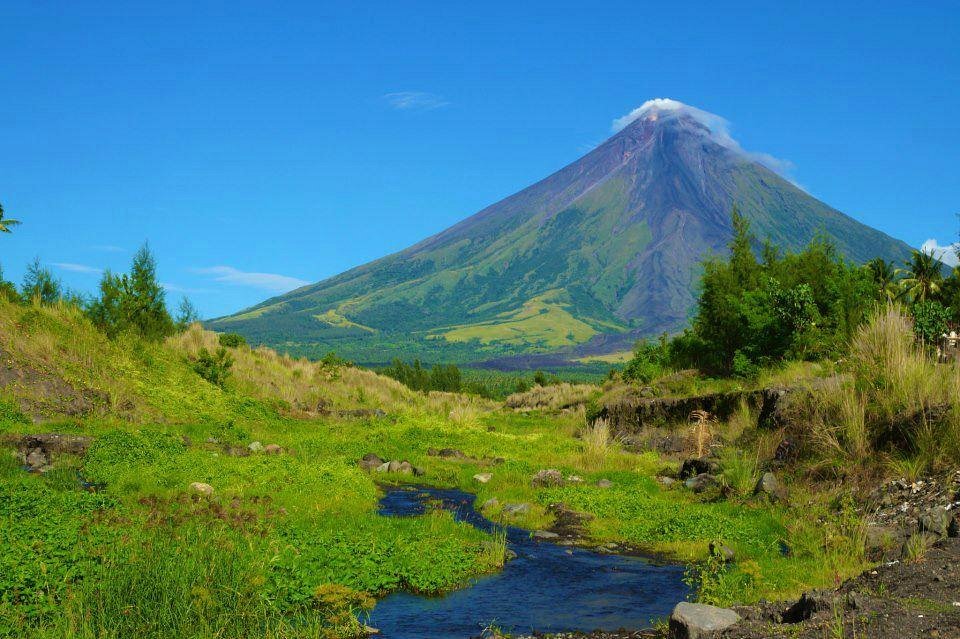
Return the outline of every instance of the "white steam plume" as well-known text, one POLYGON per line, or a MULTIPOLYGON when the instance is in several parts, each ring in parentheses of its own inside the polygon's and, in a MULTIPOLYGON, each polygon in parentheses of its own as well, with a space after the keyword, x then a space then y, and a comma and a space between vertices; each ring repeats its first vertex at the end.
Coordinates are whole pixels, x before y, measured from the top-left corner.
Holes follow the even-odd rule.
POLYGON ((624 116, 613 120, 612 131, 618 132, 637 120, 645 118, 654 119, 673 118, 683 116, 688 116, 700 123, 709 131, 709 137, 715 142, 765 166, 777 173, 792 180, 789 175, 795 168, 794 164, 788 160, 781 159, 765 153, 746 151, 730 134, 730 123, 723 117, 669 98, 656 98, 647 101, 624 116))

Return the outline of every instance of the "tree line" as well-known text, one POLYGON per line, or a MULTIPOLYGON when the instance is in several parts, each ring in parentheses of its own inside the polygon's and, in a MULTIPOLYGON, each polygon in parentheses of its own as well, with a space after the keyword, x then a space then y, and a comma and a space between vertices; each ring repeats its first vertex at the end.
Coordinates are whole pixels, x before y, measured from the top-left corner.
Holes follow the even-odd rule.
POLYGON ((711 373, 750 377, 762 367, 789 359, 808 360, 840 357, 854 330, 881 304, 901 303, 911 311, 917 337, 931 345, 960 318, 960 268, 945 276, 945 265, 930 252, 916 251, 901 268, 879 257, 860 267, 841 257, 826 236, 815 237, 803 251, 784 253, 767 241, 758 255, 754 248, 757 244, 747 220, 734 208, 732 215, 734 233, 727 257, 709 257, 703 264, 699 296, 691 327, 672 338, 664 335, 657 341, 645 340, 638 342, 623 374, 625 378, 646 382, 660 374, 664 369, 697 368, 711 373))

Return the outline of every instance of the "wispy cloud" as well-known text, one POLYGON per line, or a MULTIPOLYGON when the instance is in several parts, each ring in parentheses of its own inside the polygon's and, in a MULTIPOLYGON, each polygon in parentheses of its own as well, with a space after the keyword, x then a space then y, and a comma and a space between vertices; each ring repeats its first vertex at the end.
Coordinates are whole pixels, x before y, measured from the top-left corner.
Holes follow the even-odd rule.
POLYGON ((209 289, 185 287, 175 284, 165 282, 161 282, 160 286, 164 288, 167 292, 186 294, 199 294, 212 292, 209 289))
POLYGON ((88 248, 95 251, 113 253, 123 253, 127 250, 118 246, 112 245, 93 245, 88 248))
POLYGON ((398 110, 423 111, 432 110, 448 106, 450 102, 441 96, 431 93, 416 91, 403 91, 386 94, 382 97, 391 107, 398 110))
POLYGON ((960 250, 960 242, 947 245, 942 245, 935 239, 929 239, 920 247, 922 251, 928 252, 932 251, 934 255, 944 263, 950 266, 958 266, 960 263, 960 258, 958 258, 958 250, 960 250))
POLYGON ((52 265, 62 270, 78 273, 94 275, 99 275, 103 273, 103 269, 83 264, 63 262, 53 262, 52 265))
POLYGON ((220 265, 208 267, 192 269, 195 273, 212 277, 214 281, 260 289, 275 292, 286 292, 310 284, 310 282, 294 277, 271 273, 247 272, 229 266, 220 265))

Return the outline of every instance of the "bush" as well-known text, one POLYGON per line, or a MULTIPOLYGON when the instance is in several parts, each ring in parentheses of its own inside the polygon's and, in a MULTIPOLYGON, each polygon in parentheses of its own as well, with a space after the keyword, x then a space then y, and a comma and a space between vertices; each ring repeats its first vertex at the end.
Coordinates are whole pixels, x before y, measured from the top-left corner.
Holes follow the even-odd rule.
POLYGON ((911 306, 911 313, 913 320, 913 328, 915 336, 924 344, 931 347, 936 345, 941 335, 948 332, 948 324, 951 315, 950 311, 937 301, 928 300, 917 302, 911 306))
POLYGON ((667 342, 665 337, 658 343, 654 343, 647 340, 640 340, 635 344, 632 357, 624 369, 623 375, 625 379, 642 383, 648 383, 663 374, 665 362, 667 358, 667 342))
POLYGON ((228 348, 235 348, 247 345, 247 341, 242 335, 235 333, 222 333, 218 335, 218 339, 220 346, 228 348))
POLYGON ((217 348, 216 354, 212 354, 205 348, 201 348, 199 352, 197 361, 194 365, 194 370, 205 380, 217 386, 224 387, 230 373, 230 369, 233 364, 233 360, 224 347, 217 348))

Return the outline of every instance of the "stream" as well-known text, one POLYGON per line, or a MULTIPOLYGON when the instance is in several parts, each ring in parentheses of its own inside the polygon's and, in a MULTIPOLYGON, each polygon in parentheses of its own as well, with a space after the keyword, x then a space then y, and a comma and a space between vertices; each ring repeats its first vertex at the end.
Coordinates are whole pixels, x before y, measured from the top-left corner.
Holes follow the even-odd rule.
MULTIPOLYGON (((684 567, 676 565, 657 564, 647 559, 614 555, 532 539, 529 531, 514 527, 506 527, 507 547, 518 555, 506 563, 502 571, 472 580, 469 586, 440 597, 429 597, 400 592, 392 594, 379 601, 370 615, 369 624, 381 631, 380 637, 387 639, 466 639, 479 636, 490 623, 508 633, 550 632, 637 629, 651 627, 651 619, 669 615, 674 605, 686 598, 689 589, 682 581, 684 567)), ((438 502, 457 519, 487 532, 500 528, 474 509, 475 495, 458 490, 408 486, 388 489, 381 501, 379 513, 384 516, 414 516, 424 514, 428 502, 438 502)))

